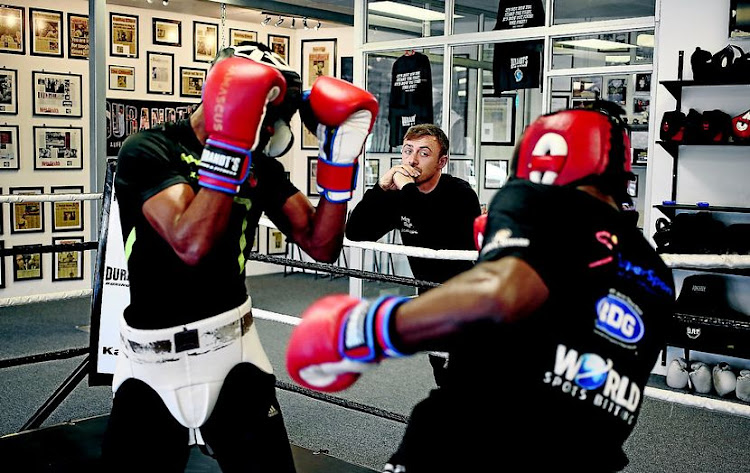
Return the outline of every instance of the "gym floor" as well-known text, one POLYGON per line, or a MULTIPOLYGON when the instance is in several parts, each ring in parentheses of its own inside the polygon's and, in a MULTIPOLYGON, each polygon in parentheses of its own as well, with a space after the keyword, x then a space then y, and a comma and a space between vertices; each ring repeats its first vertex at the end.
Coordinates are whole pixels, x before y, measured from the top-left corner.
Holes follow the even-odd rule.
MULTIPOLYGON (((284 354, 292 326, 266 320, 258 320, 258 330, 279 382, 278 395, 300 473, 378 471, 398 444, 411 408, 435 386, 427 355, 387 361, 363 375, 361 380, 351 388, 334 396, 313 397, 295 388, 284 367, 284 354)), ((62 471, 85 471, 84 461, 98 456, 97 440, 111 407, 110 386, 89 386, 86 378, 78 384, 38 429, 15 435, 84 360, 84 355, 68 359, 0 368, 0 470, 9 472, 62 471), (80 454, 81 463, 77 465, 40 466, 61 450, 80 454), (29 453, 38 453, 50 458, 28 458, 29 453)), ((628 473, 685 472, 733 473, 750 471, 750 418, 662 401, 647 397, 638 423, 625 448, 631 463, 624 471, 628 473)), ((89 346, 90 298, 68 300, 0 308, 0 361, 89 346)), ((283 314, 298 316, 311 301, 327 293, 347 293, 347 278, 331 278, 298 273, 288 275, 276 274, 248 277, 247 284, 255 307, 283 314)), ((189 465, 189 471, 220 471, 214 462, 196 449, 189 465)), ((379 283, 369 283, 373 290, 401 290, 379 283)), ((668 389, 660 377, 653 376, 653 386, 668 389)), ((478 387, 488 380, 476 380, 478 387)))

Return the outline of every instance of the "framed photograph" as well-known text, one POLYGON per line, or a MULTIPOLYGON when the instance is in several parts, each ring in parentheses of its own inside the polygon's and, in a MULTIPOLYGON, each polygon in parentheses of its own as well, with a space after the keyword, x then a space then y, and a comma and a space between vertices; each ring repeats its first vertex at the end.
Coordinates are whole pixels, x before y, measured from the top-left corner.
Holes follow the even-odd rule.
POLYGON ((309 90, 316 79, 321 76, 336 76, 336 66, 337 58, 336 53, 337 43, 337 39, 324 39, 320 40, 301 40, 302 56, 301 64, 302 70, 301 77, 303 90, 309 90))
POLYGON ((268 47, 274 52, 280 56, 286 63, 290 62, 289 58, 290 50, 290 37, 281 35, 276 35, 268 34, 268 47))
MULTIPOLYGON (((22 202, 15 202, 11 204, 11 233, 31 233, 44 232, 44 213, 43 202, 39 201, 37 202, 26 201, 22 202)), ((39 195, 43 193, 43 187, 19 187, 15 188, 11 187, 9 191, 11 195, 39 195)))
POLYGON ((628 187, 627 192, 629 196, 634 197, 638 197, 638 175, 636 174, 637 175, 633 175, 633 179, 629 181, 628 182, 628 187))
POLYGON ((550 102, 550 112, 553 112, 567 109, 569 106, 569 98, 567 95, 561 96, 556 96, 552 95, 550 102))
POLYGON ((279 230, 271 227, 267 227, 267 255, 284 255, 287 253, 286 248, 286 238, 284 234, 279 230))
MULTIPOLYGON (((52 202, 52 209, 53 213, 52 224, 52 232, 80 231, 84 229, 83 210, 83 202, 78 199, 73 201, 56 201, 52 202)), ((83 186, 60 186, 58 187, 51 187, 51 194, 83 194, 83 186)))
POLYGON ((181 21, 177 20, 161 18, 153 18, 152 25, 152 36, 154 45, 174 46, 178 47, 182 45, 181 26, 181 21))
POLYGON ((33 115, 38 116, 60 116, 82 118, 82 75, 78 74, 59 73, 39 71, 32 71, 33 101, 33 115))
POLYGON ((34 126, 34 169, 52 170, 69 169, 82 169, 83 159, 83 127, 60 127, 34 126))
POLYGON ((651 77, 651 73, 638 73, 635 77, 635 92, 650 92, 651 77))
POLYGON ((484 189, 498 189, 503 186, 508 176, 509 162, 508 160, 501 160, 490 159, 485 160, 484 177, 484 189))
POLYGON ((482 144, 497 145, 514 145, 515 119, 515 95, 500 95, 498 96, 486 96, 482 98, 482 117, 481 140, 482 144))
POLYGON ((633 159, 632 164, 637 165, 646 165, 648 161, 648 150, 644 148, 633 148, 632 151, 633 155, 633 159))
POLYGON ((87 15, 68 13, 68 57, 72 59, 81 59, 85 60, 89 58, 89 51, 90 47, 89 38, 89 19, 87 15))
POLYGON ((41 252, 34 251, 34 247, 41 247, 40 243, 35 245, 28 245, 18 246, 17 248, 26 252, 14 255, 14 281, 31 280, 35 280, 42 279, 43 275, 42 268, 42 258, 41 252))
POLYGON ((307 150, 315 150, 319 148, 319 143, 316 135, 310 131, 308 129, 302 122, 301 125, 301 131, 302 141, 301 145, 302 149, 307 150))
POLYGON ((317 166, 318 156, 308 156, 308 164, 307 168, 308 172, 307 187, 307 196, 315 197, 320 195, 317 189, 317 166))
MULTIPOLYGON (((1 257, 3 258, 0 258, 0 289, 5 288, 6 284, 5 279, 5 257, 1 257)), ((0 250, 4 249, 4 242, 0 240, 0 250)), ((14 265, 15 263, 15 258, 14 260, 14 265)))
POLYGON ((17 170, 20 168, 19 149, 19 125, 0 125, 0 171, 11 170, 17 170))
POLYGON ((621 105, 626 105, 627 93, 627 78, 608 78, 607 83, 607 100, 614 102, 621 105))
POLYGON ((353 57, 351 56, 341 57, 341 79, 351 83, 353 83, 353 57))
POLYGON ((110 56, 117 57, 123 57, 138 58, 139 54, 138 49, 138 25, 139 19, 137 16, 114 13, 110 13, 110 56))
POLYGON ((32 55, 56 57, 63 57, 63 34, 64 28, 62 11, 40 9, 29 7, 29 20, 30 28, 29 32, 30 42, 30 52, 32 55))
POLYGON ((256 228, 252 247, 251 248, 251 253, 258 253, 259 251, 259 231, 260 225, 257 225, 256 228))
POLYGON ((147 54, 147 71, 148 75, 147 84, 147 93, 171 95, 174 93, 174 54, 170 53, 149 52, 147 54))
POLYGON ((367 159, 365 167, 365 187, 372 187, 378 183, 379 177, 379 159, 367 159))
MULTIPOLYGON (((75 250, 55 249, 52 253, 52 262, 53 266, 52 277, 53 282, 68 280, 78 280, 83 279, 83 266, 84 252, 80 250, 75 250)), ((83 237, 69 237, 63 238, 59 237, 53 238, 51 243, 56 246, 61 245, 80 243, 84 241, 83 237)))
POLYGON ((390 160, 390 168, 392 168, 395 166, 400 165, 402 161, 400 157, 392 157, 390 160))
POLYGON ((207 72, 205 69, 185 67, 180 67, 180 96, 185 97, 190 97, 201 98, 202 88, 206 78, 207 72))
POLYGON ((109 83, 108 88, 110 90, 135 91, 135 67, 115 65, 109 65, 109 83))
POLYGON ((245 41, 249 41, 258 42, 258 36, 257 32, 243 29, 230 28, 229 39, 229 46, 236 46, 241 43, 245 41))
POLYGON ((573 98, 588 99, 598 99, 602 98, 602 88, 603 80, 602 76, 596 76, 592 77, 572 77, 573 89, 573 98))
POLYGON ((649 111, 650 99, 646 98, 633 98, 633 110, 634 114, 647 112, 649 111))
POLYGON ((451 157, 448 162, 447 167, 447 173, 451 175, 462 179, 468 182, 471 182, 471 178, 474 174, 474 168, 472 159, 457 159, 451 157))
POLYGON ((0 42, 0 53, 21 54, 25 54, 25 11, 23 7, 19 7, 4 5, 0 5, 0 25, 2 25, 2 39, 0 42))
POLYGON ((218 37, 218 24, 193 21, 193 61, 198 62, 211 62, 215 57, 217 53, 218 37))

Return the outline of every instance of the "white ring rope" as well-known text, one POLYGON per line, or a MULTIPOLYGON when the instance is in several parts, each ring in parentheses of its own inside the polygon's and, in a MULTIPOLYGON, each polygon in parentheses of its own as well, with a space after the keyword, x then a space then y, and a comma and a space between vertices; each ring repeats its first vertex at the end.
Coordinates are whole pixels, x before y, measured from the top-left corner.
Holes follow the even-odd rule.
POLYGON ((36 202, 80 201, 89 200, 100 200, 103 194, 99 193, 82 193, 77 194, 22 194, 0 195, 0 203, 36 202))
POLYGON ((750 268, 750 255, 710 254, 660 254, 661 257, 669 267, 676 268, 719 269, 743 269, 750 268))

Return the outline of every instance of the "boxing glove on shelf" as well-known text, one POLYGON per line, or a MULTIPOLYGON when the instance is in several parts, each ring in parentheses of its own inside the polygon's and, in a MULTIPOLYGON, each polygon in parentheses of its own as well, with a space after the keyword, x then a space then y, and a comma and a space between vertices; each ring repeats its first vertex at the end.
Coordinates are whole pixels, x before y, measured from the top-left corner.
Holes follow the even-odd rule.
POLYGON ((689 375, 690 384, 693 390, 698 393, 705 394, 710 393, 712 386, 712 375, 711 370, 706 363, 696 361, 691 363, 689 375))
POLYGON ((393 314, 398 307, 410 299, 403 297, 387 296, 374 300, 362 300, 345 295, 331 295, 319 299, 304 311, 301 322, 294 330, 289 340, 286 357, 287 370, 292 378, 302 386, 319 391, 333 392, 345 389, 352 385, 362 373, 386 357, 405 356, 393 345, 392 334, 393 314))
POLYGON ((742 369, 740 373, 737 378, 736 385, 736 394, 737 398, 741 400, 746 402, 750 402, 750 369, 742 369))
POLYGON ((238 57, 230 57, 215 64, 207 76, 203 91, 203 99, 205 127, 208 135, 199 166, 199 185, 214 190, 233 195, 239 191, 239 187, 247 178, 249 174, 252 154, 259 142, 260 129, 269 103, 278 104, 283 100, 286 84, 283 76, 277 69, 246 58, 238 57))
POLYGON ((365 141, 371 130, 379 109, 377 99, 370 93, 348 82, 333 77, 321 76, 314 83, 311 90, 304 93, 300 111, 300 115, 306 127, 317 136, 319 144, 319 153, 316 176, 318 192, 331 202, 345 202, 351 199, 356 185, 358 166, 358 159, 363 150, 365 141))
POLYGON ((730 365, 725 362, 721 362, 713 367, 712 374, 714 387, 718 395, 724 397, 725 397, 736 390, 737 376, 733 371, 730 365))
POLYGON ((666 378, 666 382, 668 386, 677 389, 683 389, 687 387, 688 383, 688 376, 687 363, 684 358, 677 358, 672 360, 668 368, 666 378))

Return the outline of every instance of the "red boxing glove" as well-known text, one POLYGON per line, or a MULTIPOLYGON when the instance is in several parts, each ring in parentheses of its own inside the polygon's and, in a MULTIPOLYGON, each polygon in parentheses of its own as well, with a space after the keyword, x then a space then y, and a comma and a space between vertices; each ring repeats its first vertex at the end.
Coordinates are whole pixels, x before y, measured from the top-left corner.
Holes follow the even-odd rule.
POLYGON ((268 103, 278 104, 282 101, 286 90, 286 82, 281 72, 277 69, 243 57, 230 57, 217 62, 209 72, 203 90, 203 101, 205 126, 208 136, 201 158, 199 174, 199 185, 230 194, 236 194, 249 173, 252 152, 258 144, 261 127, 268 103))
POLYGON ((484 240, 484 234, 486 229, 487 223, 488 214, 482 214, 475 218, 473 226, 475 248, 476 247, 477 250, 481 250, 484 240))
POLYGON ((371 130, 379 109, 377 99, 370 93, 343 80, 327 76, 320 76, 314 83, 310 92, 305 92, 300 110, 301 116, 306 127, 318 137, 319 145, 319 156, 317 170, 317 185, 319 193, 332 202, 345 202, 351 199, 356 185, 358 158, 362 153, 365 141, 371 130))
POLYGON ((390 330, 391 318, 397 307, 410 299, 404 297, 386 296, 373 301, 362 300, 344 295, 332 295, 321 298, 308 307, 302 315, 302 321, 294 330, 289 340, 286 357, 287 370, 292 378, 302 386, 319 391, 333 392, 345 389, 352 385, 366 369, 386 357, 405 356, 393 346, 390 330))

